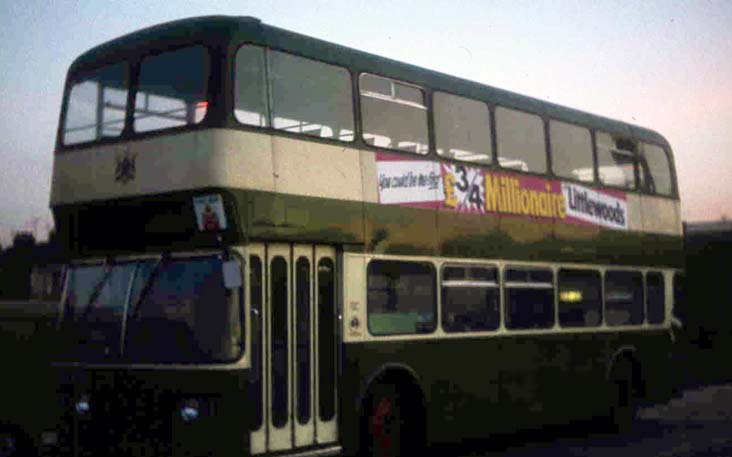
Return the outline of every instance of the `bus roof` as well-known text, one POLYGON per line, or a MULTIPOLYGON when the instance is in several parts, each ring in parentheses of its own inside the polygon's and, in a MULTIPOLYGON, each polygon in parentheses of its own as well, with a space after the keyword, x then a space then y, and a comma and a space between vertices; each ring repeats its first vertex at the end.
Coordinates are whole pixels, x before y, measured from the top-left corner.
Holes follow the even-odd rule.
POLYGON ((640 140, 659 144, 670 150, 670 145, 664 137, 653 130, 544 101, 505 90, 357 50, 264 24, 259 19, 245 16, 208 16, 178 20, 160 24, 131 33, 94 47, 77 58, 70 67, 69 74, 90 70, 106 64, 137 57, 157 50, 162 51, 180 45, 198 43, 219 46, 223 49, 246 42, 284 50, 307 57, 346 67, 358 72, 370 72, 420 85, 429 88, 481 100, 502 106, 531 112, 544 116, 640 140))

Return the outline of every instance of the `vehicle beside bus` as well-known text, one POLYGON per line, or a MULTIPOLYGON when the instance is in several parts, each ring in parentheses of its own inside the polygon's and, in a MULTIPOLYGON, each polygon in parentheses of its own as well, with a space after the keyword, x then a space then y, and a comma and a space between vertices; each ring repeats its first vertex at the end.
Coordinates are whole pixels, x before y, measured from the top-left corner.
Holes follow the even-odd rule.
POLYGON ((79 455, 404 454, 412 448, 586 418, 607 418, 620 428, 632 422, 635 401, 665 398, 670 388, 672 277, 684 265, 679 203, 670 145, 659 133, 375 56, 272 27, 252 18, 208 17, 178 21, 145 29, 98 46, 78 58, 69 69, 55 153, 51 205, 69 260, 59 328, 63 340, 56 358, 62 414, 48 432, 58 434, 58 453, 79 455))
POLYGON ((52 302, 33 300, 0 301, 0 357, 5 362, 0 377, 0 456, 31 455, 41 444, 44 421, 42 417, 53 410, 55 402, 55 384, 50 366, 54 345, 53 337, 58 316, 58 302, 52 302))

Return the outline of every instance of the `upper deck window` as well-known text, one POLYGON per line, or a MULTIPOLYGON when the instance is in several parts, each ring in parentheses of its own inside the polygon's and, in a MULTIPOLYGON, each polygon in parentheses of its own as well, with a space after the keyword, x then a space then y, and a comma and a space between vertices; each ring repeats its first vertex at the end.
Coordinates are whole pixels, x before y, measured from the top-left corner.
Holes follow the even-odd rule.
POLYGON ((673 192, 670 167, 670 162, 665 150, 661 146, 645 143, 643 143, 641 153, 640 151, 641 176, 645 182, 645 186, 648 191, 657 194, 670 196, 673 192))
POLYGON ((595 137, 597 153, 599 179, 601 183, 614 186, 628 189, 632 189, 636 188, 636 184, 634 167, 636 151, 635 144, 631 141, 615 138, 604 132, 597 132, 595 137))
POLYGON ((436 145, 438 155, 463 161, 483 163, 491 163, 492 156, 491 145, 490 115, 487 105, 481 102, 445 93, 438 92, 434 93, 434 106, 436 145))
POLYGON ((424 91, 417 87, 386 78, 370 74, 361 74, 359 82, 363 130, 363 138, 366 143, 378 147, 402 150, 426 155, 429 149, 428 142, 427 113, 424 91))
POLYGON ((134 131, 143 132, 165 129, 199 123, 205 115, 207 109, 206 92, 206 78, 208 73, 206 62, 206 49, 202 46, 192 46, 148 57, 141 61, 137 92, 135 97, 134 116, 134 131))
POLYGON ((128 86, 127 65, 121 63, 109 66, 84 75, 74 80, 68 98, 68 103, 63 132, 63 143, 69 145, 98 140, 107 137, 116 137, 120 135, 123 129, 127 102, 128 86))
POLYGON ((591 136, 588 129, 571 124, 552 120, 549 124, 550 128, 551 148, 552 166, 554 174, 560 177, 575 179, 581 181, 590 182, 594 181, 594 165, 591 136))
POLYGON ((266 50, 259 46, 245 45, 238 50, 236 58, 235 93, 235 117, 240 123, 261 127, 271 126, 278 130, 346 141, 354 141, 354 132, 351 81, 349 72, 343 68, 282 52, 266 50), (266 98, 269 92, 269 105, 266 98))
POLYGON ((271 87, 272 113, 272 124, 276 129, 351 142, 354 138, 353 129, 353 119, 352 98, 350 74, 346 69, 280 52, 269 51, 269 75, 271 87))
POLYGON ((495 113, 496 119, 496 134, 499 165, 504 168, 540 173, 545 173, 547 169, 547 162, 543 122, 539 116, 498 106, 495 113))

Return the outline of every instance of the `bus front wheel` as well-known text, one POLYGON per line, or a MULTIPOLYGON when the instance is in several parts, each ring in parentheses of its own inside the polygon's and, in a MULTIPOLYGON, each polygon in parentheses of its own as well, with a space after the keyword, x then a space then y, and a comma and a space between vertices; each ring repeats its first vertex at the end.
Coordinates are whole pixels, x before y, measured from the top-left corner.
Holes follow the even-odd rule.
POLYGON ((373 457, 394 457, 412 455, 418 450, 420 442, 418 430, 419 424, 419 412, 413 406, 413 402, 404 389, 399 389, 391 384, 379 384, 373 388, 366 402, 367 412, 365 416, 363 450, 362 455, 373 457))

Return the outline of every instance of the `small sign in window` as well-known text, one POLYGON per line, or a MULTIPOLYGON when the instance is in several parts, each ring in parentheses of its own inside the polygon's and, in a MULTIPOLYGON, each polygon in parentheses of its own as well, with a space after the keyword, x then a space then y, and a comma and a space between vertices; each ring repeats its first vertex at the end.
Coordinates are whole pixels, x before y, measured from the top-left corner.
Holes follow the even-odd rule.
POLYGON ((193 197, 194 207, 198 229, 202 231, 214 231, 225 230, 227 227, 226 216, 221 195, 217 194, 193 197))

